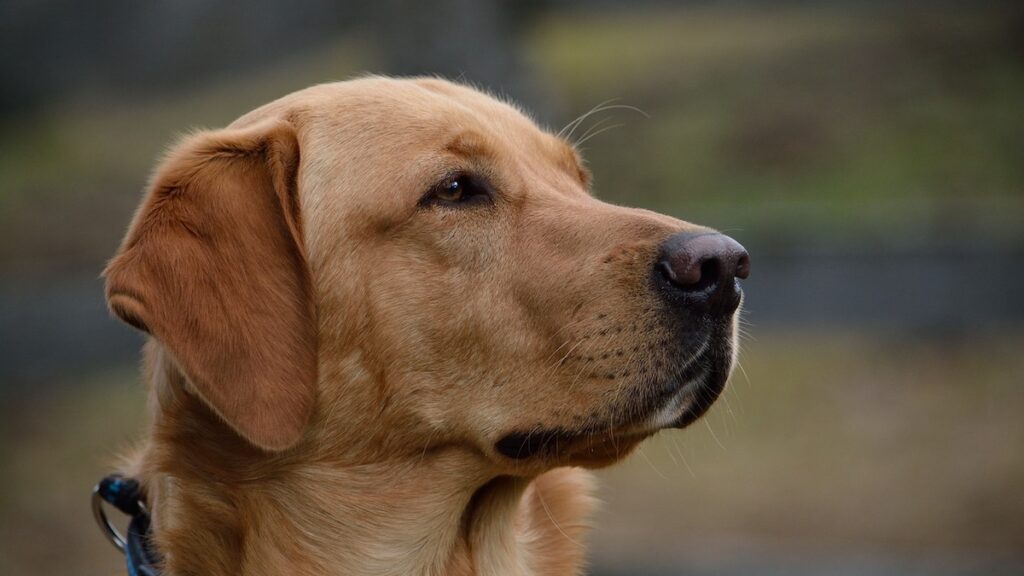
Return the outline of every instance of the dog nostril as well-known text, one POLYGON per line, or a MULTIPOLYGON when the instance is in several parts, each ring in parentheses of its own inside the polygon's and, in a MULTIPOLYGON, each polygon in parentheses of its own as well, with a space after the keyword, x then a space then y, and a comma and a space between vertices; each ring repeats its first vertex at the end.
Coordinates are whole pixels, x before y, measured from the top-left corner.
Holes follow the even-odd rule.
POLYGON ((685 290, 692 291, 700 291, 718 282, 722 269, 722 263, 714 257, 693 262, 676 262, 662 261, 657 264, 659 271, 673 284, 685 290))
POLYGON ((676 283, 676 279, 675 274, 670 264, 663 260, 656 264, 656 268, 665 278, 667 280, 673 283, 676 283))
POLYGON ((693 289, 699 290, 707 287, 717 282, 721 275, 721 262, 716 258, 702 262, 700 268, 700 277, 693 289))

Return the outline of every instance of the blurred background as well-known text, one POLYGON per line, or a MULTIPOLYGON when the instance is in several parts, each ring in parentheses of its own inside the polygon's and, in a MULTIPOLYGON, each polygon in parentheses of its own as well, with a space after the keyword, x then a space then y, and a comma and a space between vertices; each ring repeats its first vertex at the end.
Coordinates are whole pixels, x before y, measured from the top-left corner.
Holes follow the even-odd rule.
POLYGON ((1024 13, 1019 2, 673 2, 589 0, 251 1, 1 0, 0 22, 0 575, 120 574, 123 561, 94 527, 88 508, 89 489, 141 430, 144 397, 136 366, 140 338, 107 316, 98 275, 126 227, 151 167, 169 141, 193 126, 219 127, 260 104, 305 86, 371 72, 401 74, 431 73, 471 82, 518 100, 555 131, 601 102, 633 106, 592 115, 577 130, 603 200, 649 208, 722 229, 746 244, 753 257, 740 368, 716 409, 686 432, 662 433, 623 465, 601 472, 603 506, 589 550, 594 575, 967 575, 1024 574, 1024 107, 1024 13))

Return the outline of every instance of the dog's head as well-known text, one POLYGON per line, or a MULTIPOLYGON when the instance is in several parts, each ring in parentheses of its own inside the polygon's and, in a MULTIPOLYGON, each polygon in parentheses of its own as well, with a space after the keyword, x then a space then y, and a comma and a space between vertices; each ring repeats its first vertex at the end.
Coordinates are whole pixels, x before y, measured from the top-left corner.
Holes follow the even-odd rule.
POLYGON ((460 444, 476 452, 501 469, 521 470, 570 463, 602 466, 661 428, 685 426, 701 415, 722 391, 733 363, 740 292, 736 279, 748 275, 749 259, 738 243, 711 230, 648 211, 610 205, 591 196, 588 173, 573 145, 539 128, 516 109, 469 88, 441 81, 369 78, 306 89, 252 112, 222 131, 198 133, 184 140, 162 164, 121 248, 106 271, 109 306, 123 320, 153 335, 187 379, 189 389, 237 433, 265 450, 278 451, 329 433, 355 445, 388 433, 387 451, 423 452, 429 444, 460 444))

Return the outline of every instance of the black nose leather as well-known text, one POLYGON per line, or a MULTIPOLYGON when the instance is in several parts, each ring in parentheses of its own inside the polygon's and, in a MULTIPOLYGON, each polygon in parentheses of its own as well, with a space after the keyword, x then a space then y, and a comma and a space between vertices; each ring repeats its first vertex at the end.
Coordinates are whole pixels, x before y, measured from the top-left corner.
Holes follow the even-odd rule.
POLYGON ((673 302, 686 307, 692 312, 716 316, 723 316, 733 313, 739 305, 742 293, 736 280, 748 278, 750 270, 750 258, 743 246, 728 236, 715 232, 686 232, 671 236, 662 245, 660 257, 656 264, 656 269, 666 281, 666 288, 673 302))

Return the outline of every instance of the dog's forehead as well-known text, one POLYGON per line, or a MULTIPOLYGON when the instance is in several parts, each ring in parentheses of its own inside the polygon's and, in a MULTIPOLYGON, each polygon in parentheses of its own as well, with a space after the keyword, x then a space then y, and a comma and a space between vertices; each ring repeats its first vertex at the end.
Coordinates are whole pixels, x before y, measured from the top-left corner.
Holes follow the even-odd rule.
POLYGON ((470 87, 435 78, 400 79, 376 77, 313 86, 289 95, 255 110, 237 120, 232 126, 241 127, 272 117, 289 119, 296 123, 315 153, 350 153, 355 150, 395 153, 408 153, 415 150, 448 149, 453 143, 486 142, 488 148, 497 149, 506 157, 522 153, 560 165, 583 174, 579 157, 574 148, 562 139, 543 130, 521 110, 510 104, 470 87))
POLYGON ((486 139, 493 148, 531 149, 542 152, 556 150, 562 143, 543 131, 519 109, 472 88, 434 79, 397 80, 391 79, 367 79, 339 84, 334 99, 320 111, 320 120, 329 115, 330 121, 322 122, 320 127, 340 133, 357 134, 362 138, 376 141, 383 146, 399 146, 444 148, 456 139, 481 141, 486 139))

